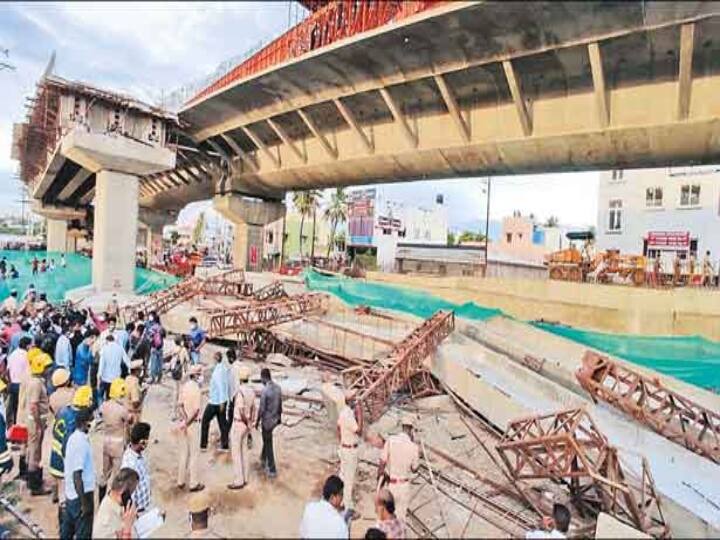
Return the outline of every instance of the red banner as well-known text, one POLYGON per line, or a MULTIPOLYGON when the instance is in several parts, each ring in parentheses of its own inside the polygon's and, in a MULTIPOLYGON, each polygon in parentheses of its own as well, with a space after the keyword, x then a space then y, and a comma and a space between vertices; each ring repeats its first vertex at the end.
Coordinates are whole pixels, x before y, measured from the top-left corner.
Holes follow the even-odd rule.
POLYGON ((678 248, 676 247, 686 248, 689 246, 690 240, 690 232, 676 232, 656 231, 648 232, 647 239, 648 247, 671 247, 678 248))

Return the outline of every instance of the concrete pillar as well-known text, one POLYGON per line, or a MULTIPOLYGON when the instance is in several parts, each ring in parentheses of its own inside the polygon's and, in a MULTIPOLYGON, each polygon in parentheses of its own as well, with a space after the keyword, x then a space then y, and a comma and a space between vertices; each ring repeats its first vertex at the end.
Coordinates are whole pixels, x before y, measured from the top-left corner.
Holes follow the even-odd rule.
POLYGON ((233 248, 234 267, 257 272, 262 270, 264 238, 264 226, 281 218, 285 213, 285 206, 282 202, 252 199, 233 194, 216 196, 213 201, 214 208, 224 217, 233 223, 235 227, 235 234, 233 248))
POLYGON ((47 251, 52 252, 61 252, 63 253, 67 251, 68 238, 67 231, 67 221, 63 220, 47 218, 47 251))
POLYGON ((136 243, 137 235, 138 203, 138 178, 134 175, 105 170, 101 170, 96 175, 92 272, 93 287, 98 291, 115 291, 123 293, 132 293, 134 289, 136 243))
POLYGON ((88 132, 78 129, 68 133, 61 141, 61 153, 95 174, 93 257, 92 262, 92 291, 99 294, 113 292, 133 294, 134 286, 138 216, 138 176, 157 173, 174 168, 176 159, 175 150, 144 144, 127 137, 88 132))

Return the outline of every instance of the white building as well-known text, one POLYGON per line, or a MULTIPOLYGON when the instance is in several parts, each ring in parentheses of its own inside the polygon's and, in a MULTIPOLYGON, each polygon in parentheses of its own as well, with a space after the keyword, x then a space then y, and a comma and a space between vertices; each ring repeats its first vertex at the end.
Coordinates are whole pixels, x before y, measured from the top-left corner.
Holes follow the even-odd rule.
POLYGON ((676 251, 682 260, 692 255, 700 259, 710 250, 712 260, 717 260, 720 255, 720 166, 619 170, 601 173, 598 197, 597 242, 599 250, 616 249, 628 254, 643 254, 652 258, 660 255, 664 268, 669 268, 676 251))
POLYGON ((427 207, 418 207, 387 199, 380 188, 372 188, 350 192, 349 213, 349 248, 374 248, 378 269, 389 273, 394 270, 398 243, 421 245, 446 245, 448 232, 448 216, 442 195, 437 195, 433 203, 427 207))

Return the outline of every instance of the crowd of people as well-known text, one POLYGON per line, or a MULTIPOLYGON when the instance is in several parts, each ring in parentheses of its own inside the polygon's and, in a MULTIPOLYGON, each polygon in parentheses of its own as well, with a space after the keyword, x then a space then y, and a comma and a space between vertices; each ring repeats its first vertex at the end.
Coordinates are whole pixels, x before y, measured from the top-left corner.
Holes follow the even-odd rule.
MULTIPOLYGON (((153 426, 143 420, 143 406, 148 389, 162 381, 164 375, 171 377, 173 392, 170 423, 178 441, 177 489, 188 491, 189 537, 226 537, 231 531, 221 534, 210 526, 211 500, 198 472, 201 455, 208 450, 210 426, 215 422, 219 429, 219 452, 231 452, 232 478, 227 490, 246 489, 254 429, 260 432, 262 446, 260 461, 269 482, 279 474, 272 440, 283 415, 282 391, 267 367, 259 371, 263 388, 258 399, 250 382, 251 370, 238 359, 234 349, 214 352, 206 385, 201 353, 208 337, 195 318, 190 318, 188 332, 174 337, 172 346, 166 347, 166 332, 156 312, 137 312, 126 325, 118 325, 119 307, 114 296, 102 314, 68 304, 53 305, 32 286, 20 297, 14 289, 0 307, 0 479, 3 483, 25 481, 32 497, 49 496, 56 505, 60 538, 138 538, 138 524, 147 516, 162 514, 154 504, 151 470, 145 454, 153 426), (102 470, 95 470, 90 429, 102 437, 102 470), (49 455, 43 455, 43 439, 51 438, 49 455)), ((363 420, 354 394, 326 380, 322 386, 330 423, 337 433, 338 475, 332 475, 325 481, 321 498, 306 505, 298 533, 302 538, 349 538, 349 523, 358 517, 353 498, 360 444, 365 443, 363 420)), ((378 438, 382 450, 375 493, 376 525, 366 530, 366 538, 404 538, 412 477, 419 467, 419 448, 414 439, 414 417, 403 416, 400 433, 378 438)))

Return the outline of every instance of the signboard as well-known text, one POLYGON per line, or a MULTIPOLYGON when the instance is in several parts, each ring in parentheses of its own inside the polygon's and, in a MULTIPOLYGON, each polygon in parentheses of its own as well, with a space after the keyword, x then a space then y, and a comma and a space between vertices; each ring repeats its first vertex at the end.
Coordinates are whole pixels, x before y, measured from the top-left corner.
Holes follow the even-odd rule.
POLYGON ((258 262, 258 250, 256 245, 252 245, 250 246, 249 261, 251 266, 256 266, 258 262))
POLYGON ((349 245, 354 246, 371 246, 373 242, 374 212, 376 193, 375 188, 350 191, 348 195, 348 231, 350 239, 349 245))
POLYGON ((647 237, 648 247, 657 248, 681 248, 685 249, 689 247, 690 241, 690 232, 649 231, 647 237))
POLYGON ((379 228, 385 229, 398 230, 402 227, 400 219, 383 216, 378 216, 377 220, 377 224, 379 228))

